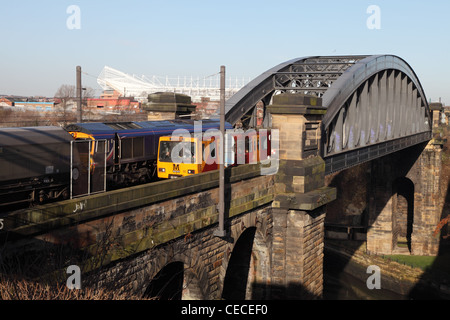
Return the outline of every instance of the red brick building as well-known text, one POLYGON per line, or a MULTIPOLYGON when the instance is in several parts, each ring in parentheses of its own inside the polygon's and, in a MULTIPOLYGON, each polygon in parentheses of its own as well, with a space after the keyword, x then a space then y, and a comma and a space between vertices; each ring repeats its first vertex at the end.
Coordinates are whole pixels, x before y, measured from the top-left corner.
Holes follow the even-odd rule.
POLYGON ((88 108, 106 109, 127 110, 133 110, 138 111, 140 108, 140 102, 136 101, 133 98, 120 97, 116 98, 90 98, 86 99, 88 108))
POLYGON ((9 100, 8 98, 2 97, 0 99, 0 105, 5 105, 5 104, 9 106, 13 106, 13 101, 9 100))
POLYGON ((100 96, 101 99, 117 99, 121 96, 120 92, 119 92, 115 90, 104 90, 102 94, 100 96))

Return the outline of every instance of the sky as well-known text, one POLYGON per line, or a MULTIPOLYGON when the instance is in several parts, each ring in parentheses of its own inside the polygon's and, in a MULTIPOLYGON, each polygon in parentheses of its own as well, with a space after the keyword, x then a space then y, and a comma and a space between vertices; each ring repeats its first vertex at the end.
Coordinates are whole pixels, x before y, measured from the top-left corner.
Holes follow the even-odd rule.
POLYGON ((252 79, 278 64, 296 58, 321 55, 393 54, 402 58, 415 70, 429 101, 441 100, 450 106, 450 59, 450 0, 392 0, 388 1, 378 0, 305 1, 301 0, 268 1, 264 0, 134 0, 122 1, 108 0, 72 1, 55 0, 35 1, 18 0, 12 1, 0 0, 0 31, 2 43, 0 53, 0 94, 53 96, 61 84, 76 84, 76 66, 81 66, 83 73, 83 87, 93 87, 99 95, 102 90, 95 80, 105 65, 130 74, 153 76, 185 76, 204 77, 220 72, 220 65, 225 65, 227 76, 252 79), (370 10, 375 5, 378 11, 370 10))

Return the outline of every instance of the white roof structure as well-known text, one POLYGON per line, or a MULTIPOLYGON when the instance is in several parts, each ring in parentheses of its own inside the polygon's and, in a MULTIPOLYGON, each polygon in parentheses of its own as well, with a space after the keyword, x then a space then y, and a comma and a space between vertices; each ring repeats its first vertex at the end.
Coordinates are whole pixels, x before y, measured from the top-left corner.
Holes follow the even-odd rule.
MULTIPOLYGON (((201 101, 201 97, 209 97, 211 101, 220 100, 220 73, 204 77, 179 77, 181 76, 169 78, 168 76, 164 77, 152 76, 151 77, 131 75, 125 73, 108 66, 105 66, 98 77, 96 82, 105 90, 114 90, 120 93, 121 96, 133 96, 139 100, 145 100, 149 94, 159 92, 174 92, 189 95, 193 101, 201 101)), ((251 80, 231 78, 226 78, 226 100, 230 97, 251 80)))

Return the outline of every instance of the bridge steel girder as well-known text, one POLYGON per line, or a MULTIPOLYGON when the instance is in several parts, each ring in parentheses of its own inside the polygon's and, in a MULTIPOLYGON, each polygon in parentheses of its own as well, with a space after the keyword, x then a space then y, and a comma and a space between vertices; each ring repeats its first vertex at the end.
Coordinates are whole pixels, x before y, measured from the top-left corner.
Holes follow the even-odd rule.
POLYGON ((360 163, 371 160, 408 147, 428 141, 432 138, 431 115, 424 91, 415 73, 405 61, 395 56, 371 56, 357 62, 350 69, 334 82, 332 87, 323 95, 323 105, 328 108, 322 122, 322 156, 326 163, 326 174, 341 170, 360 163))
POLYGON ((294 91, 322 96, 329 86, 356 62, 368 56, 312 56, 289 60, 274 67, 265 72, 253 80, 226 101, 226 121, 234 125, 256 106, 259 101, 263 101, 267 105, 269 104, 272 96, 277 92, 294 91))
POLYGON ((321 125, 321 155, 326 163, 326 175, 413 145, 428 141, 432 138, 431 115, 424 91, 417 76, 411 67, 402 59, 393 55, 362 55, 360 56, 318 56, 298 58, 282 63, 260 75, 244 87, 226 102, 226 120, 234 125, 246 117, 251 117, 248 127, 254 126, 254 108, 260 100, 267 106, 274 95, 281 92, 300 93, 314 95, 322 98, 322 106, 327 109, 321 125))

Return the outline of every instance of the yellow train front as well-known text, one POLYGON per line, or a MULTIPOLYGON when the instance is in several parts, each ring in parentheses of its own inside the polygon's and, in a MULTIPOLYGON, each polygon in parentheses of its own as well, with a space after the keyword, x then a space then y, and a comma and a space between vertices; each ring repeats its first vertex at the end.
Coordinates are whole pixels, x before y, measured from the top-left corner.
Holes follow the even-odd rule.
MULTIPOLYGON (((159 137, 157 169, 159 179, 175 178, 219 169, 220 162, 217 150, 219 150, 220 136, 211 136, 200 139, 192 135, 184 137, 165 136, 159 137)), ((270 130, 265 130, 261 133, 254 130, 245 131, 232 131, 225 134, 224 155, 225 167, 250 163, 252 164, 268 160, 274 153, 271 147, 271 139, 270 130)))
POLYGON ((157 166, 158 170, 158 178, 175 178, 218 169, 218 161, 216 161, 215 146, 214 139, 203 141, 194 137, 178 137, 164 136, 159 139, 157 166), (204 157, 203 155, 209 155, 208 157, 204 157))

